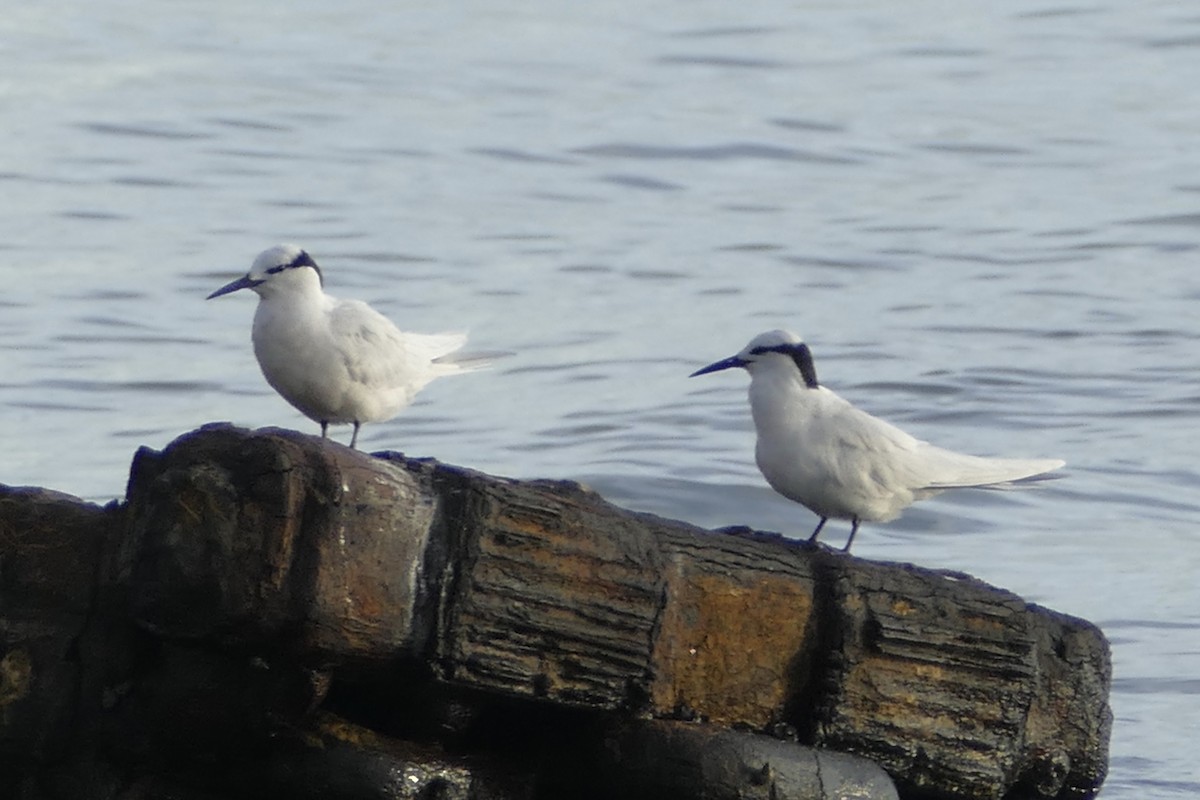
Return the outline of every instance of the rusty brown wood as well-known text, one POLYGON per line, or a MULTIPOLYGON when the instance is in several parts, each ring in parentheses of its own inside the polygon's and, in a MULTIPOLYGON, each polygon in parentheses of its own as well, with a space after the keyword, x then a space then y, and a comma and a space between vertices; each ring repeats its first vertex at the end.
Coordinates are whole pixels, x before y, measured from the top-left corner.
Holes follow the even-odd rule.
MULTIPOLYGON (((127 505, 100 515, 115 532, 102 585, 118 587, 139 627, 170 646, 163 652, 230 653, 213 661, 214 674, 259 676, 259 665, 294 677, 301 689, 284 701, 262 692, 263 715, 296 720, 321 703, 331 675, 356 675, 391 697, 405 686, 388 687, 386 675, 423 675, 446 692, 626 718, 705 722, 711 728, 771 732, 822 748, 864 755, 882 765, 904 792, 996 800, 1013 792, 1056 798, 1090 797, 1104 780, 1111 723, 1109 653, 1103 634, 1089 623, 1032 605, 967 576, 860 559, 771 535, 745 531, 714 532, 614 507, 586 488, 565 482, 509 480, 398 454, 372 457, 324 440, 287 431, 208 426, 178 439, 162 452, 141 450, 134 460, 127 505)), ((0 538, 29 542, 7 525, 0 538)), ((26 547, 15 563, 37 562, 26 547)))

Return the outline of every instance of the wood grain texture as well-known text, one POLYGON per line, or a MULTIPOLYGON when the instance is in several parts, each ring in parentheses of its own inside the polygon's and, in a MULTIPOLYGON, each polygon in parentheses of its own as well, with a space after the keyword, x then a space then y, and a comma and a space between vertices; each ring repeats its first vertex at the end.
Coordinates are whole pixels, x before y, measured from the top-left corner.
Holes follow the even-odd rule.
MULTIPOLYGON (((746 529, 711 531, 617 508, 584 487, 567 482, 510 480, 395 453, 370 456, 312 436, 277 430, 248 431, 221 424, 184 435, 160 452, 142 449, 135 458, 126 505, 105 509, 68 502, 61 532, 38 521, 45 499, 10 493, 0 496, 0 597, 25 594, 32 600, 1 609, 0 706, 21 711, 0 719, 0 746, 42 726, 40 753, 61 742, 74 693, 55 706, 18 703, 30 687, 76 686, 90 734, 128 744, 126 758, 204 742, 208 759, 224 757, 231 727, 254 739, 281 725, 304 730, 332 687, 352 687, 350 705, 386 728, 414 724, 414 709, 442 697, 454 723, 430 722, 435 737, 482 724, 547 748, 604 720, 664 720, 664 736, 702 754, 710 732, 751 731, 871 759, 886 769, 903 796, 996 800, 1006 797, 1088 798, 1104 781, 1111 724, 1109 650, 1099 629, 966 576, 877 562, 746 529), (18 610, 67 621, 39 646, 18 610), (553 710, 550 728, 522 722, 532 708, 553 710), (178 715, 194 733, 164 731, 178 715)), ((586 775, 589 755, 574 750, 570 757, 586 775)))

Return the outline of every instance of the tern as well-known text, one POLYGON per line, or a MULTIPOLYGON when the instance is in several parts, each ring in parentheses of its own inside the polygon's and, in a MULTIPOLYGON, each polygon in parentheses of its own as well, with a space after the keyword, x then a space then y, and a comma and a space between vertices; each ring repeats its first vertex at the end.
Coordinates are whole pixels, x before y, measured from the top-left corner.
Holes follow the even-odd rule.
POLYGON ((489 354, 458 354, 467 337, 464 333, 424 334, 401 332, 390 320, 362 301, 337 299, 323 292, 323 274, 311 256, 297 245, 281 244, 259 253, 248 273, 208 295, 208 300, 247 288, 260 295, 251 333, 254 351, 265 379, 286 401, 320 425, 323 438, 330 424, 353 424, 350 447, 354 449, 361 424, 389 420, 411 403, 418 391, 436 378, 481 368, 489 364, 489 354))
POLYGON ((757 434, 756 463, 772 489, 808 508, 821 518, 808 540, 814 543, 829 518, 851 520, 851 534, 843 550, 848 552, 861 521, 886 522, 897 518, 907 506, 947 489, 1001 485, 1042 474, 1064 466, 1063 460, 988 458, 958 453, 921 441, 894 426, 859 409, 818 382, 810 349, 795 333, 777 329, 757 335, 737 354, 697 370, 692 377, 740 366, 750 373, 749 400, 757 434))

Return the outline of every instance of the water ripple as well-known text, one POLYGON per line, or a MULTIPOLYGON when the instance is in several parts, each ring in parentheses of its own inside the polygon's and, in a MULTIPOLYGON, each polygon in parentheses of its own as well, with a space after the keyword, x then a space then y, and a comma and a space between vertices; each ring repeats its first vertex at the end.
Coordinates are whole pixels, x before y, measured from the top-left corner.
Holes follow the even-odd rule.
POLYGON ((79 123, 79 127, 90 132, 106 135, 169 140, 194 140, 215 138, 212 134, 190 131, 172 130, 147 126, 125 125, 109 123, 88 123, 79 123))
POLYGON ((781 61, 761 58, 708 55, 673 55, 660 57, 655 59, 656 63, 664 65, 695 65, 742 69, 777 69, 791 66, 781 61))
POLYGON ((572 165, 579 163, 578 161, 555 156, 550 156, 509 148, 471 148, 468 152, 496 159, 526 164, 539 164, 572 165))
POLYGON ((615 143, 582 147, 571 151, 585 155, 607 158, 663 160, 693 160, 712 161, 744 159, 850 165, 862 163, 859 159, 812 152, 783 146, 758 143, 735 143, 718 145, 686 147, 649 145, 632 143, 615 143))
POLYGON ((609 174, 601 176, 600 180, 617 185, 634 189, 667 192, 682 191, 685 187, 680 184, 643 176, 623 174, 609 174))

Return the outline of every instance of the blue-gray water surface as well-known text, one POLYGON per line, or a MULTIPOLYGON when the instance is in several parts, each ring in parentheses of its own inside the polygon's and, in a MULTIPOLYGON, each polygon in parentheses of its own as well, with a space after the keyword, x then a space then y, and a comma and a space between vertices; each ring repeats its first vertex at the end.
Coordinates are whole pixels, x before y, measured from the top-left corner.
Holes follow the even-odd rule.
MULTIPOLYGON (((793 328, 810 342, 822 381, 861 406, 941 445, 986 455, 1064 457, 1063 477, 1018 492, 958 491, 916 506, 896 523, 863 526, 857 555, 961 570, 1102 626, 1113 644, 1115 722, 1106 799, 1200 796, 1200 474, 1197 470, 1200 330, 1200 9, 1181 2, 844 3, 403 3, 331 2, 65 3, 8 8, 0 25, 0 275, 0 398, 5 432, 0 482, 49 486, 101 502, 122 495, 131 454, 214 420, 317 429, 265 386, 248 343, 254 296, 203 297, 247 269, 256 252, 281 240, 302 243, 324 267, 328 292, 366 300, 412 331, 471 329, 472 347, 515 353, 491 371, 436 382, 397 420, 363 428, 364 448, 402 450, 509 476, 581 479, 615 502, 712 527, 737 524, 807 536, 815 517, 769 491, 755 468, 743 373, 685 377, 771 327, 793 328)), ((831 543, 847 531, 831 521, 831 543)))

